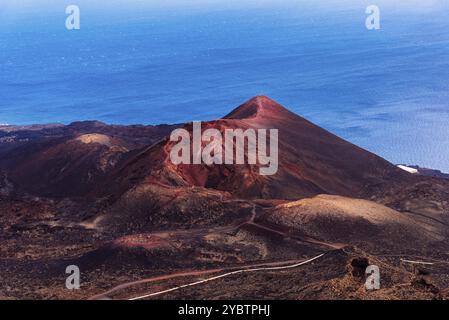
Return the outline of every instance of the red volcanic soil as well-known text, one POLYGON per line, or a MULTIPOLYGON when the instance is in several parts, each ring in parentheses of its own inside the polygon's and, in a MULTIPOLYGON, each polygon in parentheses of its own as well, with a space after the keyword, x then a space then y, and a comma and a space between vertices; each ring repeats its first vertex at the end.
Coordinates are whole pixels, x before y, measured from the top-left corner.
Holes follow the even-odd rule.
MULTIPOLYGON (((150 147, 129 159, 113 173, 107 184, 107 193, 122 193, 139 184, 160 183, 171 186, 198 186, 231 192, 235 197, 269 199, 297 199, 322 194, 335 194, 349 196, 359 196, 369 186, 387 182, 392 179, 396 181, 406 178, 406 174, 385 160, 338 137, 293 113, 274 101, 264 96, 258 96, 241 105, 222 119, 203 123, 201 129, 215 128, 223 132, 227 129, 279 129, 279 170, 274 176, 260 176, 258 165, 172 165, 168 154, 174 145, 168 138, 156 145, 150 147)), ((192 133, 192 124, 186 124, 184 128, 192 133)))
POLYGON ((156 142, 168 135, 176 126, 163 125, 159 126, 122 126, 108 125, 94 121, 74 122, 70 125, 7 127, 0 127, 0 177, 2 170, 12 191, 20 193, 26 192, 35 195, 53 197, 63 197, 86 196, 93 187, 98 185, 120 161, 132 155, 140 149, 156 142))
MULTIPOLYGON (((277 173, 268 177, 260 174, 260 165, 174 165, 168 156, 176 143, 169 140, 170 132, 182 126, 110 126, 97 122, 82 122, 64 126, 60 125, 0 128, 0 273, 4 283, 0 290, 0 298, 71 298, 82 299, 120 288, 125 289, 106 297, 128 298, 185 284, 212 271, 233 270, 259 265, 282 265, 290 261, 303 261, 324 253, 323 259, 297 268, 235 275, 199 286, 172 292, 161 297, 189 299, 227 298, 258 299, 328 299, 439 298, 447 296, 448 281, 449 180, 409 174, 381 158, 338 137, 295 114, 267 97, 258 96, 243 104, 221 119, 202 123, 202 131, 213 127, 223 133, 227 129, 279 129, 279 164, 277 173), (368 263, 381 266, 383 290, 373 293, 365 291, 365 270, 368 263), (64 269, 71 264, 79 265, 82 272, 83 290, 68 291, 64 286, 64 269), (403 259, 433 262, 425 267, 407 269, 402 263, 403 259)), ((183 128, 192 134, 193 124, 183 124, 183 128)))

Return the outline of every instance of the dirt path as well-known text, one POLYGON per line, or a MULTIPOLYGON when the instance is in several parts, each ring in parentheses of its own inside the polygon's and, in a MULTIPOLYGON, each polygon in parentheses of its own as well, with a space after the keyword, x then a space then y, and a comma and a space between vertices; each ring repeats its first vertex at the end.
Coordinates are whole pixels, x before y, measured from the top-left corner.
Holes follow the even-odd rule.
MULTIPOLYGON (((200 276, 229 271, 227 273, 184 285, 155 293, 151 293, 148 297, 157 295, 172 291, 178 290, 182 288, 199 284, 211 281, 235 274, 260 271, 281 270, 294 268, 304 264, 309 263, 321 257, 326 253, 324 253, 311 259, 305 260, 291 260, 266 263, 253 264, 244 266, 234 267, 200 270, 181 272, 177 272, 172 274, 153 277, 136 281, 125 283, 117 286, 103 293, 94 296, 88 299, 91 300, 97 300, 108 299, 110 295, 124 289, 138 285, 162 281, 178 278, 193 276, 200 276)), ((129 299, 130 300, 137 300, 141 297, 129 299)))
POLYGON ((293 235, 291 235, 285 232, 266 226, 256 223, 252 222, 248 223, 248 224, 256 227, 282 236, 291 238, 300 242, 310 243, 313 244, 329 247, 333 249, 340 249, 344 248, 347 244, 339 243, 332 243, 320 241, 309 237, 301 237, 293 235))
POLYGON ((206 279, 190 283, 180 286, 169 289, 140 296, 128 299, 129 300, 140 300, 151 297, 178 290, 188 287, 199 285, 226 277, 237 274, 254 272, 275 271, 296 268, 303 265, 310 263, 322 257, 326 253, 323 253, 313 258, 297 263, 291 265, 274 267, 264 267, 253 269, 242 269, 230 272, 220 275, 206 279))

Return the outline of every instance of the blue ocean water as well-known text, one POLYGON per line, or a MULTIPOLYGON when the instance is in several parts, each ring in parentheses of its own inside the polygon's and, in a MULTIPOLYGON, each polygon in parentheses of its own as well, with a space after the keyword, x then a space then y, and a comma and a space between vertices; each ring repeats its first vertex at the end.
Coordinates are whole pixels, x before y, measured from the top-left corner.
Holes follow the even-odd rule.
POLYGON ((444 0, 432 0, 423 5, 416 1, 400 1, 394 5, 381 1, 381 30, 370 31, 365 28, 365 10, 370 1, 231 1, 163 2, 79 0, 81 15, 81 30, 71 31, 65 29, 65 11, 66 1, 21 1, 3 0, 0 4, 0 123, 22 124, 64 122, 93 119, 116 124, 142 123, 147 124, 172 123, 219 118, 254 95, 268 95, 293 111, 350 141, 382 156, 395 163, 415 164, 449 171, 449 4, 444 0))

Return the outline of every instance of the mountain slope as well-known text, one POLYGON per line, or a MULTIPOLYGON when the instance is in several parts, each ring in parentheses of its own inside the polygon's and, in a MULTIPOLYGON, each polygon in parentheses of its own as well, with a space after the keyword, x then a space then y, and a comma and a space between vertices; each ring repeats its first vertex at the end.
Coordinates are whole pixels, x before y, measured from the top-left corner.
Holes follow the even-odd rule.
POLYGON ((424 247, 427 243, 443 241, 447 233, 446 228, 432 226, 420 223, 410 215, 402 213, 370 201, 330 195, 322 195, 311 198, 287 203, 271 208, 260 220, 271 225, 291 229, 295 232, 306 235, 324 241, 357 245, 362 248, 368 244, 372 247, 395 249, 399 251, 415 247, 417 243, 424 247))
POLYGON ((16 126, 0 127, 0 176, 4 177, 0 183, 0 190, 3 184, 8 185, 9 192, 28 193, 35 195, 53 197, 63 197, 86 196, 93 187, 98 185, 112 169, 123 159, 137 150, 162 139, 173 130, 176 126, 163 125, 159 126, 122 126, 108 125, 96 121, 74 122, 69 125, 16 126))
MULTIPOLYGON (((156 183, 174 186, 197 186, 216 189, 230 192, 237 197, 249 198, 296 199, 321 194, 333 194, 349 196, 358 196, 369 186, 387 182, 392 179, 396 180, 407 179, 407 175, 397 168, 383 159, 352 144, 338 137, 302 118, 267 97, 258 96, 241 105, 222 119, 201 124, 203 131, 210 128, 218 129, 223 134, 226 129, 279 129, 279 171, 273 176, 263 176, 259 174, 259 165, 187 165, 183 164, 175 166, 170 161, 169 154, 174 145, 168 138, 158 144, 148 148, 129 160, 114 173, 108 185, 114 182, 116 188, 114 192, 123 193, 136 185, 156 183)), ((184 128, 192 134, 192 124, 186 124, 184 128)))

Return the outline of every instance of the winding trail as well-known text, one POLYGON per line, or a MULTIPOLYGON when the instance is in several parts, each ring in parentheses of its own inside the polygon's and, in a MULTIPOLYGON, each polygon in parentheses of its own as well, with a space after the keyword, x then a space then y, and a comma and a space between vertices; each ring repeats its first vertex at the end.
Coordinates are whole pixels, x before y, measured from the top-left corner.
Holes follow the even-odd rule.
POLYGON ((131 282, 125 283, 117 286, 103 293, 94 296, 88 299, 91 300, 98 300, 107 299, 109 295, 119 291, 133 286, 155 282, 160 281, 168 280, 181 277, 194 276, 198 276, 215 273, 226 271, 223 269, 210 269, 208 270, 204 270, 181 272, 149 278, 131 282))
MULTIPOLYGON (((198 281, 200 283, 206 282, 234 274, 247 272, 277 270, 294 268, 319 258, 325 254, 324 253, 316 257, 305 261, 303 260, 291 260, 267 263, 263 263, 241 266, 235 271, 236 267, 219 268, 213 269, 191 271, 179 272, 167 275, 163 275, 121 284, 103 293, 94 296, 88 299, 91 300, 96 300, 107 299, 112 294, 124 289, 138 285, 161 281, 191 276, 199 276, 229 271, 225 274, 220 276, 213 277, 209 279, 198 281)), ((191 285, 179 286, 180 288, 191 285)))
POLYGON ((233 275, 237 274, 255 272, 271 271, 275 271, 296 268, 303 265, 310 263, 320 258, 326 254, 324 253, 313 258, 297 263, 291 265, 272 267, 263 267, 251 269, 242 269, 230 272, 220 275, 216 276, 206 279, 190 283, 172 288, 157 292, 151 293, 144 295, 128 299, 129 300, 139 300, 164 294, 165 293, 171 292, 185 288, 194 286, 198 285, 223 278, 233 275))

